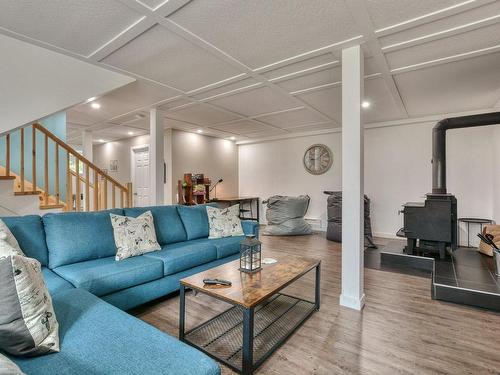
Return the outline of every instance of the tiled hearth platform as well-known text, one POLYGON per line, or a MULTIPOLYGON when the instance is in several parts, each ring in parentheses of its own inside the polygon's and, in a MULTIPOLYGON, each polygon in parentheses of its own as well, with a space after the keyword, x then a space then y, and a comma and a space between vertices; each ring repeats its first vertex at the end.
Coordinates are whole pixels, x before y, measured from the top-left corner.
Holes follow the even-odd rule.
POLYGON ((405 242, 400 240, 389 240, 379 239, 379 248, 375 250, 366 249, 365 254, 365 267, 411 274, 424 277, 431 277, 432 281, 431 296, 435 299, 485 308, 500 311, 500 277, 494 275, 493 259, 478 252, 474 248, 460 247, 443 260, 433 254, 422 253, 412 257, 403 253, 405 242))

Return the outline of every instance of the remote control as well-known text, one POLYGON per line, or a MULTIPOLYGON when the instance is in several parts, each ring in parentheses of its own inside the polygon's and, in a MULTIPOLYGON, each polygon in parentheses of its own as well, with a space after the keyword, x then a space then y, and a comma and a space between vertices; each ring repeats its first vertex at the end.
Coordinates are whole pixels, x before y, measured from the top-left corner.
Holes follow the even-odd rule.
POLYGON ((202 281, 206 284, 211 285, 220 285, 231 286, 232 284, 231 282, 227 280, 217 279, 205 279, 202 281))

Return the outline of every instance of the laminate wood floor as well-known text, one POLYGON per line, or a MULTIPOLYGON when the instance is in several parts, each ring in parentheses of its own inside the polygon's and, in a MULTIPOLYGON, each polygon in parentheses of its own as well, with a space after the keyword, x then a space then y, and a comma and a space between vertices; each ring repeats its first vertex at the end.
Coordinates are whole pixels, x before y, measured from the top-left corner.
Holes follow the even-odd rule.
MULTIPOLYGON (((257 374, 448 374, 500 374, 500 314, 470 307, 432 300, 430 294, 430 279, 365 268, 365 283, 366 305, 361 313, 339 306, 341 259, 340 244, 327 241, 320 233, 311 236, 293 237, 262 237, 264 257, 285 257, 289 254, 311 256, 322 260, 321 310, 311 316, 298 331, 258 369, 257 374)), ((141 319, 174 336, 178 334, 179 296, 172 296, 137 308, 131 312, 141 319)), ((187 314, 186 329, 190 328, 227 309, 229 305, 202 294, 194 295, 190 291, 187 295, 187 314)), ((313 298, 314 270, 286 290, 304 297, 313 298)), ((234 374, 228 368, 221 366, 223 375, 234 374)))

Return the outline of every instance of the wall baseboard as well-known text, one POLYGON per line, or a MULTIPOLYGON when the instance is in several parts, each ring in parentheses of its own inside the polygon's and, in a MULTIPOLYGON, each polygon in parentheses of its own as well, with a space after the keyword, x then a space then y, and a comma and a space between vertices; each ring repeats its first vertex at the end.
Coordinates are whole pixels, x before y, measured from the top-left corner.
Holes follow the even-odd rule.
POLYGON ((396 236, 397 235, 393 233, 381 232, 373 232, 373 237, 385 238, 390 239, 399 239, 404 240, 403 238, 396 236))

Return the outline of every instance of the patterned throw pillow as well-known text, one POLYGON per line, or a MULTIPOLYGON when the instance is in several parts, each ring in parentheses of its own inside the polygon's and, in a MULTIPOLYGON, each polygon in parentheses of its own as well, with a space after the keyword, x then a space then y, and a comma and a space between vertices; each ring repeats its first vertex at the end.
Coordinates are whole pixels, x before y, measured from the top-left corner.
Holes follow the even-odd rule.
POLYGON ((41 271, 41 266, 38 260, 17 255, 13 255, 0 259, 0 299, 1 303, 0 316, 0 349, 11 354, 21 356, 33 356, 55 352, 59 352, 59 339, 58 334, 59 328, 53 308, 50 295, 45 285, 41 271))
POLYGON ((116 260, 119 261, 131 257, 158 250, 162 250, 157 241, 153 217, 151 211, 147 211, 136 218, 110 214, 113 230, 115 242, 117 249, 116 260))
POLYGON ((240 219, 239 218, 240 209, 239 205, 234 205, 230 207, 223 209, 208 206, 206 206, 209 224, 209 239, 244 235, 240 219))
POLYGON ((17 365, 8 358, 0 353, 0 375, 25 375, 20 369, 17 365))
POLYGON ((16 255, 25 256, 21 249, 16 239, 10 230, 4 222, 0 218, 0 259, 12 255, 16 255))

